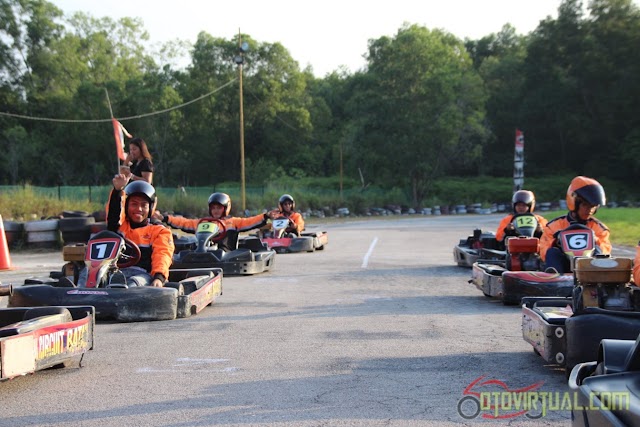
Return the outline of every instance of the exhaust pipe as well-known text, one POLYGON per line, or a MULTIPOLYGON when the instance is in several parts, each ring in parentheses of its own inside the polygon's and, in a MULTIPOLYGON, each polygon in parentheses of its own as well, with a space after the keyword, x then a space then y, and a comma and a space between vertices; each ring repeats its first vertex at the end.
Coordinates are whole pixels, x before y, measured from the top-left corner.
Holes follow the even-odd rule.
POLYGON ((12 295, 12 291, 13 287, 11 284, 5 285, 0 284, 0 297, 3 296, 8 296, 12 295))

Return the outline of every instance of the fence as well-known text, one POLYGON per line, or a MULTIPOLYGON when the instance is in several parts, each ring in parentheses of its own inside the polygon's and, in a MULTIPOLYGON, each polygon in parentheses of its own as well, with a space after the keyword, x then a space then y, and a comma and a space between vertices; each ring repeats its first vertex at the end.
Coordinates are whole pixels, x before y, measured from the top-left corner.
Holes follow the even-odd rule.
MULTIPOLYGON (((0 189, 1 193, 23 190, 28 187, 35 195, 50 198, 56 198, 60 200, 83 201, 102 203, 107 201, 112 186, 60 186, 50 187, 10 185, 2 185, 0 189)), ((223 192, 229 194, 233 200, 239 200, 241 192, 240 185, 227 184, 208 187, 156 187, 156 191, 161 198, 170 198, 188 195, 199 200, 207 199, 212 192, 223 192)), ((245 186, 246 198, 261 197, 268 193, 276 194, 289 193, 296 195, 309 195, 340 199, 341 195, 339 189, 315 188, 297 187, 293 189, 275 185, 245 186)), ((363 190, 358 188, 343 189, 342 197, 346 199, 363 194, 363 190)), ((374 188, 367 188, 365 194, 369 196, 382 196, 389 193, 383 190, 374 188)))

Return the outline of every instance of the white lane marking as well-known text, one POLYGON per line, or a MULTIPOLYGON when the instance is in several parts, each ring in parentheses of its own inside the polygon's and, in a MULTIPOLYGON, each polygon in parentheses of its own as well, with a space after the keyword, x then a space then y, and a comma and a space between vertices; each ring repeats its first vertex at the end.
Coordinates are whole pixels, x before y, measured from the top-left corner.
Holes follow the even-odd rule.
POLYGON ((190 358, 186 358, 176 358, 175 363, 171 364, 171 368, 165 368, 143 367, 137 369, 136 372, 141 373, 155 373, 178 372, 202 372, 202 369, 206 369, 207 372, 227 373, 240 371, 238 367, 229 367, 217 369, 211 369, 202 366, 229 362, 231 359, 204 359, 190 358), (201 368, 195 370, 188 368, 201 368))
POLYGON ((208 364, 221 363, 228 362, 230 359, 205 359, 183 358, 177 358, 176 361, 177 363, 173 365, 176 366, 194 365, 203 364, 208 364))
POLYGON ((379 238, 375 237, 372 242, 366 254, 365 254, 361 268, 367 268, 368 264, 369 257, 370 257, 377 243, 378 239, 379 238))
MULTIPOLYGON (((183 372, 201 373, 205 372, 201 369, 194 370, 186 369, 188 370, 182 369, 159 369, 148 367, 143 367, 136 370, 137 373, 176 373, 180 372, 185 373, 183 372)), ((228 367, 230 368, 216 369, 214 370, 208 369, 205 371, 209 373, 213 372, 214 373, 231 373, 239 371, 239 368, 235 367, 228 367)))

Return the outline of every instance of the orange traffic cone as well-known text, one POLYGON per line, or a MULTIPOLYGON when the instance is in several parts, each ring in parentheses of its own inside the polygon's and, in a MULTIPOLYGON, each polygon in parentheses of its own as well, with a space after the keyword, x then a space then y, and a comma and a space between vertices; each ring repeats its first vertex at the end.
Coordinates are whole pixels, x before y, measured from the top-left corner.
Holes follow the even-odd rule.
POLYGON ((0 270, 10 270, 14 268, 11 265, 11 261, 3 223, 1 214, 0 216, 0 270))

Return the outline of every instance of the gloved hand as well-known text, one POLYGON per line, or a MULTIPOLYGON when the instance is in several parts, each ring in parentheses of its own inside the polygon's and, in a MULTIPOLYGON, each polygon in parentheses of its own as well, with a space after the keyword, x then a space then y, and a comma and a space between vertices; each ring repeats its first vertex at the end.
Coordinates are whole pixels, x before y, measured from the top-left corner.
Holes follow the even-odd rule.
POLYGON ((515 236, 518 234, 516 230, 514 225, 510 223, 504 228, 504 232, 506 236, 515 236))
POLYGON ((535 231, 534 232, 534 237, 536 237, 540 238, 542 236, 543 232, 543 230, 540 224, 538 224, 535 231))

